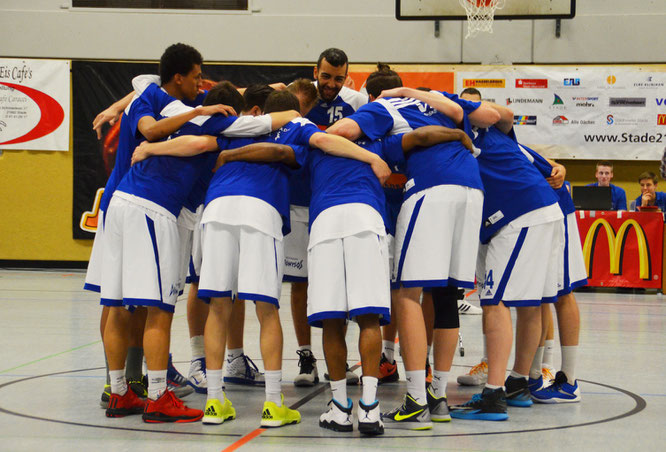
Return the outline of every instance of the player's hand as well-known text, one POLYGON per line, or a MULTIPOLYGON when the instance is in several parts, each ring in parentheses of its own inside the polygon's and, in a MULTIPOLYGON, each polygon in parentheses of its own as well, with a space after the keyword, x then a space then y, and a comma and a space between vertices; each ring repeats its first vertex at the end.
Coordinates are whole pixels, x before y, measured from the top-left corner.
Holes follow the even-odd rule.
POLYGON ((132 155, 131 160, 131 164, 132 166, 139 162, 143 161, 151 155, 150 153, 151 143, 147 142, 148 141, 143 141, 140 145, 136 147, 132 155))
POLYGON ((355 83, 353 79, 349 74, 345 80, 344 85, 344 86, 348 88, 356 90, 355 89, 355 83))
POLYGON ((378 98, 393 97, 404 97, 405 95, 405 90, 401 87, 391 89, 387 90, 383 90, 378 98))
POLYGON ((383 186, 388 179, 391 174, 391 171, 387 164, 382 159, 377 156, 370 165, 373 172, 380 182, 381 185, 383 186))
POLYGON ((564 182, 566 174, 566 170, 564 166, 560 165, 554 165, 552 171, 551 176, 546 179, 549 184, 552 188, 557 189, 561 188, 564 182))
POLYGON ((472 140, 466 133, 462 132, 460 139, 461 142, 465 148, 467 148, 473 155, 475 152, 475 148, 473 144, 472 140))
POLYGON ((279 91, 285 90, 287 87, 286 83, 278 82, 276 83, 274 83, 267 85, 273 88, 274 90, 279 91))
POLYGON ((212 170, 213 174, 215 172, 226 163, 226 160, 224 151, 222 151, 218 156, 214 167, 212 170))
POLYGON ((209 116, 214 114, 219 113, 225 116, 238 116, 235 110, 233 107, 222 104, 218 104, 214 105, 204 106, 199 106, 195 108, 195 113, 198 115, 209 116))
POLYGON ((98 140, 102 138, 102 127, 105 123, 109 123, 110 126, 113 126, 118 119, 121 112, 117 111, 112 105, 97 115, 93 121, 93 130, 96 132, 98 140))

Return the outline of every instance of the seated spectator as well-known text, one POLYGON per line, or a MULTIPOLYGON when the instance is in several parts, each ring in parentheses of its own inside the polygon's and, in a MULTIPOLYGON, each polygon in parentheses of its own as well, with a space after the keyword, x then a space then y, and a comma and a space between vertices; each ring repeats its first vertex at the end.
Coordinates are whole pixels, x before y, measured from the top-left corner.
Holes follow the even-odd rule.
POLYGON ((612 199, 612 210, 627 210, 626 194, 624 189, 610 183, 610 182, 613 177, 613 164, 608 161, 601 161, 597 163, 595 176, 598 183, 588 184, 588 186, 611 187, 612 199))
POLYGON ((640 211, 642 207, 657 206, 662 211, 666 211, 666 193, 656 191, 658 182, 656 175, 652 172, 646 171, 641 174, 638 179, 641 189, 641 194, 635 201, 636 210, 640 211))

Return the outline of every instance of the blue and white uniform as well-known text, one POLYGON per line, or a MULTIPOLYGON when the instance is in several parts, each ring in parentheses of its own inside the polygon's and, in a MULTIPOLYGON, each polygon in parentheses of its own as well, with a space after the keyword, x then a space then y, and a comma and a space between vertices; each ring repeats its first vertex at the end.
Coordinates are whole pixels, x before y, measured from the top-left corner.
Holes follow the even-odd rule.
MULTIPOLYGON (((311 228, 308 249, 308 322, 314 326, 322 326, 323 319, 350 318, 365 314, 379 314, 381 324, 388 324, 390 320, 390 278, 387 233, 390 223, 384 192, 378 180, 368 164, 351 159, 335 157, 314 149, 308 162, 312 178, 312 197, 310 207, 311 228)), ((357 141, 358 145, 380 156, 387 161, 403 160, 402 134, 375 141, 357 141)))
MULTIPOLYGON (((305 117, 323 130, 339 120, 349 116, 354 113, 362 106, 368 103, 368 97, 355 90, 343 86, 334 100, 327 102, 321 98, 305 117)), ((313 83, 317 86, 316 82, 313 83)))
MULTIPOLYGON (((284 265, 283 248, 283 237, 290 232, 288 179, 290 170, 284 164, 270 163, 231 162, 220 168, 213 177, 206 196, 206 205, 202 219, 203 259, 198 294, 204 301, 212 297, 230 297, 237 295, 240 299, 268 302, 278 306, 284 265)), ((298 161, 302 166, 308 153, 307 144, 312 134, 319 132, 316 126, 305 119, 298 118, 260 140, 292 145, 298 161)), ((255 142, 250 139, 238 139, 231 142, 229 146, 234 148, 255 142)))
MULTIPOLYGON (((655 192, 656 197, 655 198, 655 203, 654 205, 658 207, 662 212, 666 212, 666 193, 662 192, 655 192)), ((634 203, 636 211, 641 207, 642 201, 642 194, 635 199, 634 203)))
MULTIPOLYGON (((459 142, 450 142, 423 149, 414 149, 407 157, 404 199, 397 221, 395 241, 395 256, 392 279, 398 284, 407 287, 440 287, 450 285, 472 288, 474 284, 474 270, 483 198, 483 188, 476 161, 467 149, 459 142)), ((374 101, 362 107, 350 117, 370 139, 407 132, 422 126, 439 125, 456 128, 456 123, 423 102, 407 98, 388 98, 374 101)), ((471 131, 468 120, 465 114, 464 125, 466 131, 471 131)), ((475 108, 481 104, 469 102, 470 106, 475 108)))

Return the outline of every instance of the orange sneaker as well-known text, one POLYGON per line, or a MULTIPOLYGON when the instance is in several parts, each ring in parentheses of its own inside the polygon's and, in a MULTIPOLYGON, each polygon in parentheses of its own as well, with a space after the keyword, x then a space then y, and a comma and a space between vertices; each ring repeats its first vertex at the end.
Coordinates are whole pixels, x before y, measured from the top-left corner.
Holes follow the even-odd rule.
POLYGON ((171 391, 167 390, 159 399, 154 401, 149 399, 143 413, 143 418, 144 422, 153 423, 176 422, 176 423, 195 422, 201 419, 204 414, 202 410, 192 409, 184 405, 182 401, 175 396, 171 391))
POLYGON ((112 393, 109 399, 108 406, 105 413, 107 417, 123 417, 129 415, 140 414, 143 412, 146 405, 146 401, 138 397, 135 392, 128 388, 127 392, 122 396, 118 394, 112 393))
POLYGON ((380 363, 379 376, 379 383, 395 382, 399 380, 398 368, 395 360, 391 364, 382 352, 380 363))
POLYGON ((431 366, 429 362, 429 358, 427 358, 426 363, 426 382, 428 385, 432 383, 433 375, 431 366))

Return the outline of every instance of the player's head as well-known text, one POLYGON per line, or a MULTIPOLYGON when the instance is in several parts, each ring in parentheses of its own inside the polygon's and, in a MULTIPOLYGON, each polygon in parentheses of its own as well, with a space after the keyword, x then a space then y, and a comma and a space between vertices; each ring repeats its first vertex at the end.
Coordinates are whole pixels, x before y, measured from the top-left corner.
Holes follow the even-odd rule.
POLYGON ((293 94, 286 90, 281 91, 275 91, 269 95, 266 101, 264 112, 267 113, 279 112, 291 110, 299 111, 299 107, 300 107, 298 98, 293 94))
POLYGON ((318 99, 318 91, 314 84, 309 79, 301 78, 296 80, 287 86, 287 90, 292 93, 298 98, 300 107, 299 110, 302 116, 306 116, 309 111, 313 108, 318 99))
POLYGON ((611 181, 613 177, 613 164, 609 161, 599 161, 596 165, 596 171, 595 176, 597 180, 599 186, 609 186, 611 181))
POLYGON ((344 51, 336 48, 329 48, 322 52, 319 57, 316 68, 314 70, 314 77, 317 82, 317 89, 322 100, 329 102, 335 99, 342 88, 347 77, 348 67, 348 58, 344 51))
POLYGON ((365 87, 371 100, 375 99, 383 92, 381 91, 404 86, 398 73, 390 69, 389 65, 378 63, 377 70, 369 75, 366 81, 365 87))
POLYGON ((233 107, 236 112, 240 112, 244 110, 245 104, 243 97, 238 91, 236 87, 231 83, 227 81, 223 81, 214 86, 207 94, 202 105, 207 105, 224 104, 233 107))
POLYGON ((658 181, 654 172, 647 171, 640 174, 638 179, 640 186, 641 190, 641 194, 648 194, 653 195, 656 191, 658 181))
POLYGON ((274 91, 274 88, 264 84, 253 84, 246 88, 243 94, 243 97, 245 106, 242 112, 243 115, 249 115, 256 116, 263 113, 266 100, 270 94, 274 91))
POLYGON ((181 42, 170 46, 165 50, 160 60, 159 70, 162 86, 168 85, 170 94, 180 99, 194 100, 198 94, 202 80, 201 66, 203 62, 201 54, 194 48, 181 42))
POLYGON ((478 89, 471 87, 465 89, 461 92, 460 97, 462 99, 471 101, 480 102, 482 99, 481 93, 478 89))

